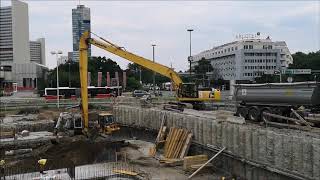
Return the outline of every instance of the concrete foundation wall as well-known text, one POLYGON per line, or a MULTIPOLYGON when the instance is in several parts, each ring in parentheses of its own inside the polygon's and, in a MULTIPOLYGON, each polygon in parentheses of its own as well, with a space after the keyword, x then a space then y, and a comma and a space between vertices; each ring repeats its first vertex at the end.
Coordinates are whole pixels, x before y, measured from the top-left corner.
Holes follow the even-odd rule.
MULTIPOLYGON (((115 106, 113 112, 116 118, 116 121, 123 124, 157 130, 160 128, 161 120, 165 118, 167 127, 179 127, 189 129, 193 134, 193 142, 203 145, 211 144, 217 147, 227 147, 226 151, 230 154, 245 161, 249 161, 277 173, 292 175, 291 177, 299 177, 302 179, 320 179, 320 140, 319 136, 313 136, 305 132, 293 130, 282 130, 274 128, 265 128, 261 126, 235 124, 224 122, 218 123, 214 118, 208 118, 200 117, 156 109, 150 109, 137 107, 121 106, 115 106)), ((249 176, 244 178, 251 179, 249 176)))

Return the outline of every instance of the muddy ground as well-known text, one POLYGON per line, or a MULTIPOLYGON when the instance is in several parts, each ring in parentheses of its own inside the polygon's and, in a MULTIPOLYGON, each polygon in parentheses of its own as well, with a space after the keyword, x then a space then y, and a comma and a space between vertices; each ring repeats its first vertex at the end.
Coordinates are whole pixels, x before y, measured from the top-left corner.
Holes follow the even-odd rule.
POLYGON ((52 143, 40 147, 36 149, 33 149, 31 153, 24 154, 23 156, 7 156, 6 160, 8 169, 12 168, 12 172, 15 169, 19 171, 28 172, 37 171, 38 169, 37 161, 41 158, 48 159, 46 167, 47 170, 54 169, 67 168, 80 165, 97 163, 104 162, 115 161, 115 152, 119 150, 120 147, 124 146, 124 142, 115 142, 108 140, 104 140, 99 138, 95 141, 90 140, 83 136, 78 136, 76 137, 65 137, 56 141, 52 141, 52 143))
MULTIPOLYGON (((15 157, 7 158, 8 164, 7 172, 12 174, 17 173, 37 172, 39 169, 37 162, 40 158, 44 158, 48 159, 47 164, 45 169, 48 170, 59 169, 88 164, 92 164, 106 162, 114 162, 117 160, 119 162, 127 162, 130 166, 133 169, 140 174, 142 174, 143 179, 162 179, 160 180, 169 179, 186 179, 190 174, 183 171, 182 166, 172 167, 164 167, 156 158, 148 156, 149 149, 153 144, 145 141, 137 140, 121 141, 113 142, 100 137, 94 141, 88 140, 83 135, 71 138, 64 138, 58 142, 54 142, 45 146, 33 150, 29 157, 16 159, 15 157), (117 152, 122 152, 115 158, 116 152, 117 152)), ((198 174, 194 179, 219 179, 224 175, 218 172, 216 172, 207 169, 198 174)))

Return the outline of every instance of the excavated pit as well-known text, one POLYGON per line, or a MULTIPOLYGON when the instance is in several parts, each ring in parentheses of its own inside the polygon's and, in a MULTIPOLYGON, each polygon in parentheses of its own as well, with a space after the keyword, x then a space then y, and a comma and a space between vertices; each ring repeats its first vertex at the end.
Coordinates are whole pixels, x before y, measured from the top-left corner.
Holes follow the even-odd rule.
POLYGON ((100 139, 95 141, 90 140, 83 136, 77 136, 79 137, 65 138, 58 141, 53 141, 53 143, 33 149, 32 151, 18 156, 7 156, 6 160, 7 164, 7 174, 11 174, 33 172, 39 171, 38 167, 37 162, 40 158, 48 159, 45 170, 49 170, 67 168, 89 164, 92 164, 108 162, 114 162, 116 158, 115 157, 115 152, 119 151, 120 148, 125 146, 124 141, 113 141, 100 139))

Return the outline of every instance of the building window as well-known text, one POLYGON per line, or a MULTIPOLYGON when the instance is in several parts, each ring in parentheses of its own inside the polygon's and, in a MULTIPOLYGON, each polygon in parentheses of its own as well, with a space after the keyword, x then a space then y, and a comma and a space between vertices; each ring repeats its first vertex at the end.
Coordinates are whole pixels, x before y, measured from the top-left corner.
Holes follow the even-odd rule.
POLYGON ((228 52, 230 52, 230 48, 228 48, 228 52))
POLYGON ((268 49, 272 49, 272 45, 268 45, 268 49))
POLYGON ((249 49, 253 49, 253 45, 249 45, 249 49))
POLYGON ((235 50, 237 50, 238 49, 236 45, 235 50))
POLYGON ((244 49, 248 49, 248 45, 244 45, 244 49))
POLYGON ((232 46, 231 50, 234 51, 234 48, 232 46))

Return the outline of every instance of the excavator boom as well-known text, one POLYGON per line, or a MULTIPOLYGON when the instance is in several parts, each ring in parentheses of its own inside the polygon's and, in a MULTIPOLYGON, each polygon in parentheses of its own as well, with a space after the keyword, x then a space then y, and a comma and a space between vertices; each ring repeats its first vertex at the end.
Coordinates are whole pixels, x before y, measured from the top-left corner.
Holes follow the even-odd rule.
POLYGON ((220 100, 220 91, 217 90, 212 96, 212 92, 208 91, 206 96, 198 95, 201 93, 193 83, 183 83, 180 77, 173 69, 137 55, 129 52, 118 46, 100 37, 100 41, 90 37, 90 32, 86 31, 88 32, 84 32, 80 39, 80 43, 79 47, 80 51, 80 58, 79 62, 80 74, 82 107, 82 111, 84 126, 84 130, 87 131, 88 129, 88 92, 87 88, 88 84, 87 74, 88 58, 88 45, 91 44, 97 47, 105 50, 111 53, 121 57, 127 60, 137 64, 143 67, 158 73, 171 79, 177 95, 178 101, 183 102, 187 102, 192 103, 196 105, 202 102, 207 101, 220 100))
POLYGON ((175 71, 170 68, 142 57, 129 52, 124 50, 120 47, 102 38, 102 40, 97 40, 90 37, 90 32, 86 31, 88 32, 84 32, 80 39, 80 46, 79 44, 80 52, 80 58, 79 62, 80 74, 81 85, 82 105, 84 124, 85 129, 88 128, 88 96, 82 96, 88 94, 87 87, 88 83, 87 74, 88 54, 87 52, 88 48, 88 44, 91 44, 97 47, 105 50, 116 55, 128 60, 141 66, 148 69, 158 73, 171 79, 174 84, 174 89, 178 90, 180 85, 183 83, 179 75, 175 71))

